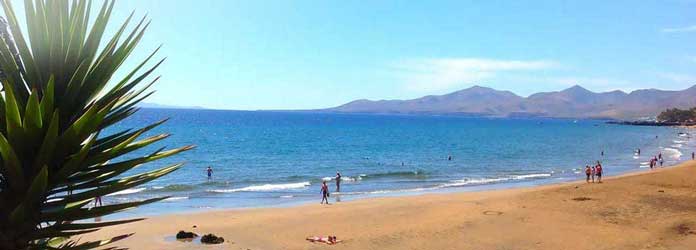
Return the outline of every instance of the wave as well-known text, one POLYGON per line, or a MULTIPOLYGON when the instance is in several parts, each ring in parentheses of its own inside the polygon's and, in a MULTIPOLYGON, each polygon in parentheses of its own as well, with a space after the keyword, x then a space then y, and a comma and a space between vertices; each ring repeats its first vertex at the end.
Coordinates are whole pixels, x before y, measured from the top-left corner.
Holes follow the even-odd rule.
POLYGON ((442 187, 425 187, 421 188, 402 189, 382 190, 369 191, 357 192, 341 192, 336 194, 345 195, 354 195, 375 194, 386 194, 390 193, 411 192, 421 192, 439 189, 442 187))
POLYGON ((674 140, 673 142, 679 144, 686 143, 689 141, 679 140, 674 140))
POLYGON ((423 178, 427 177, 427 172, 420 170, 416 170, 412 171, 399 171, 387 172, 371 174, 365 174, 359 175, 363 178, 381 178, 392 177, 413 178, 423 178))
POLYGON ((681 148, 684 146, 681 144, 674 144, 670 146, 673 146, 671 147, 681 148))
POLYGON ((673 148, 664 148, 664 151, 666 156, 670 156, 674 159, 679 159, 682 155, 681 151, 678 150, 673 148))
POLYGON ((147 189, 145 188, 134 188, 130 189, 127 189, 113 193, 106 195, 107 196, 112 196, 125 195, 137 193, 141 192, 147 189))
MULTIPOLYGON (((346 182, 353 182, 362 180, 362 176, 353 177, 343 176, 341 177, 341 181, 346 182)), ((325 177, 320 180, 324 181, 331 181, 337 179, 334 177, 325 177)))
POLYGON ((193 185, 181 184, 170 184, 172 185, 160 186, 156 186, 152 187, 153 188, 147 191, 158 192, 169 192, 186 191, 193 190, 195 187, 193 185))
POLYGON ((550 177, 552 176, 552 174, 546 173, 540 173, 536 174, 514 175, 505 177, 495 178, 465 179, 452 181, 451 183, 442 184, 437 186, 431 187, 427 187, 404 189, 382 190, 369 191, 361 192, 342 192, 339 194, 348 195, 376 194, 400 193, 401 192, 422 192, 436 190, 444 188, 458 187, 470 185, 476 185, 494 183, 499 182, 519 180, 530 179, 536 179, 550 177))
POLYGON ((549 173, 539 173, 537 174, 515 175, 505 177, 491 178, 479 178, 475 179, 467 178, 459 180, 456 180, 446 184, 442 184, 442 187, 457 187, 471 185, 476 185, 509 181, 521 180, 528 179, 534 179, 550 177, 553 175, 549 173))
POLYGON ((163 202, 171 202, 181 200, 189 199, 189 197, 184 196, 180 197, 176 197, 177 196, 173 197, 170 197, 166 199, 163 200, 163 202))
POLYGON ((243 188, 229 189, 222 189, 208 190, 208 192, 221 193, 244 192, 254 192, 273 191, 293 189, 297 189, 304 188, 312 184, 309 182, 301 182, 299 183, 275 184, 270 184, 258 185, 248 186, 243 188))

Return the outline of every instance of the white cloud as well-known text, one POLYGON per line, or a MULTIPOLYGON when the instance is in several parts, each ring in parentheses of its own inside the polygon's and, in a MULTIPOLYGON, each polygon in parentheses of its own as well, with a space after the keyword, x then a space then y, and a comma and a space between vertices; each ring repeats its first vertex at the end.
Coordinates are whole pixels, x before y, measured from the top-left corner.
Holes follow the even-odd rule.
POLYGON ((556 62, 543 60, 530 60, 526 61, 516 60, 503 60, 479 58, 443 58, 437 59, 406 60, 395 64, 393 68, 400 71, 400 76, 404 78, 406 89, 410 91, 429 92, 447 90, 469 84, 476 84, 481 81, 491 79, 504 72, 521 71, 535 71, 559 67, 556 62))
POLYGON ((669 80, 675 83, 682 84, 696 84, 696 75, 681 74, 675 73, 659 73, 658 76, 665 79, 669 80))
POLYGON ((672 33, 691 32, 696 32, 696 25, 692 25, 690 26, 681 27, 669 28, 665 28, 661 30, 662 32, 667 33, 672 33))

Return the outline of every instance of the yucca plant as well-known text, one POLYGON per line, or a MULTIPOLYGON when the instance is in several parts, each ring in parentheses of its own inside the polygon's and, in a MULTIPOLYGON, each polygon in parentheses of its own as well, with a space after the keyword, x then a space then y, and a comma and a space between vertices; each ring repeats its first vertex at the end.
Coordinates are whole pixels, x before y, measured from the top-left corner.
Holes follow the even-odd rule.
POLYGON ((137 186, 177 170, 181 164, 125 177, 123 173, 140 165, 188 150, 189 146, 169 150, 159 149, 137 157, 130 153, 166 138, 166 134, 140 138, 144 133, 160 125, 163 121, 136 129, 117 131, 107 134, 106 129, 130 116, 138 110, 136 104, 152 93, 148 89, 158 78, 150 79, 152 73, 163 61, 157 61, 146 67, 157 49, 121 79, 113 79, 115 72, 129 56, 142 37, 148 25, 143 18, 132 30, 128 29, 132 14, 111 37, 103 37, 115 2, 105 0, 92 21, 90 14, 92 7, 91 0, 24 0, 26 33, 23 32, 10 0, 1 0, 7 22, 0 32, 0 65, 2 88, 0 105, 0 249, 93 249, 129 236, 123 235, 100 241, 82 242, 71 236, 93 232, 103 227, 132 222, 139 219, 99 222, 90 219, 161 200, 166 197, 94 207, 88 205, 93 199, 137 186))

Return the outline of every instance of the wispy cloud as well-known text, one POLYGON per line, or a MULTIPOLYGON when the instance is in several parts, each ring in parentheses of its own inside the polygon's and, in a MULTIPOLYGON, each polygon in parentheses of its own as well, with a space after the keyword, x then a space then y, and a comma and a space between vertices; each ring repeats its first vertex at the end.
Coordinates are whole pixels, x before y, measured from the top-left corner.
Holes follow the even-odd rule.
POLYGON ((665 79, 672 81, 673 83, 684 84, 696 84, 696 75, 685 74, 673 73, 659 73, 658 76, 665 79))
POLYGON ((696 25, 690 25, 692 26, 679 27, 669 28, 665 28, 661 30, 662 32, 667 33, 672 33, 691 32, 696 32, 696 25))
POLYGON ((404 79, 406 89, 410 91, 427 92, 447 90, 469 84, 475 83, 493 78, 504 72, 521 71, 536 71, 559 67, 557 62, 545 60, 505 60, 478 58, 442 58, 440 59, 431 59, 409 60, 402 61, 392 65, 404 79))

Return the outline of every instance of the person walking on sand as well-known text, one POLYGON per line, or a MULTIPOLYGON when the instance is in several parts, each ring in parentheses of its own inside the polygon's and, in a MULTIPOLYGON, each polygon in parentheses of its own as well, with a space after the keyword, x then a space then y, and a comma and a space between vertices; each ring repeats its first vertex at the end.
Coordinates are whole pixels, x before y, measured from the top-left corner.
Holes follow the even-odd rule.
POLYGON ((323 181, 322 184, 321 188, 322 200, 320 203, 320 204, 324 204, 325 201, 327 205, 328 204, 329 204, 328 198, 329 196, 329 192, 328 187, 326 181, 323 181))
POLYGON ((592 176, 592 171, 589 165, 586 165, 585 171, 586 175, 586 182, 588 183, 590 182, 591 174, 592 176))
POLYGON ((211 166, 208 166, 206 172, 207 172, 207 176, 209 180, 212 179, 213 168, 212 170, 211 166))
POLYGON ((660 167, 664 167, 663 166, 664 161, 662 157, 661 159, 660 157, 659 162, 660 167))
POLYGON ((603 169, 601 164, 598 160, 597 165, 595 168, 596 169, 595 171, 597 178, 598 183, 602 183, 602 175, 603 169))
POLYGON ((651 170, 652 170, 655 164, 655 160, 654 157, 650 159, 649 166, 651 170))
POLYGON ((336 191, 337 193, 340 192, 340 185, 342 176, 341 176, 340 172, 337 172, 336 175, 335 179, 336 183, 336 191))
POLYGON ((593 184, 595 181, 595 177, 596 169, 594 165, 591 169, 591 180, 593 184))

